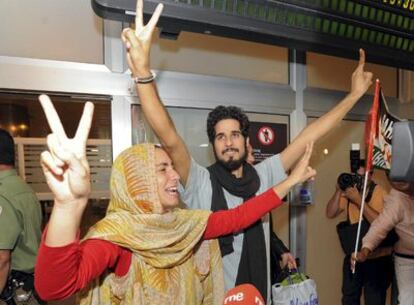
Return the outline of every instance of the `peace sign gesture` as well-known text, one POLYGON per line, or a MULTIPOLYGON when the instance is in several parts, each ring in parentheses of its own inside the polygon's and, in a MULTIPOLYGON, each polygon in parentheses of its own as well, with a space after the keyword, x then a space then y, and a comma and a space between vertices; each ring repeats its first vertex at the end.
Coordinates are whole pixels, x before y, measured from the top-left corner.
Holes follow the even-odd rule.
POLYGON ((352 75, 352 79, 351 94, 355 94, 358 98, 365 94, 365 93, 371 85, 372 83, 372 79, 373 75, 372 72, 367 72, 364 70, 365 62, 365 53, 363 49, 359 49, 359 62, 357 67, 354 71, 352 75))
POLYGON ((94 105, 89 102, 86 103, 84 109, 75 137, 71 139, 68 138, 62 125, 59 117, 50 99, 47 95, 41 95, 39 99, 45 114, 52 133, 48 135, 47 140, 48 151, 41 152, 41 164, 48 185, 55 196, 55 203, 61 205, 77 201, 81 199, 87 200, 91 188, 90 181, 90 171, 86 156, 86 144, 92 121, 94 105))
POLYGON ((129 28, 124 29, 121 36, 127 50, 127 59, 128 65, 133 75, 144 78, 150 76, 150 59, 149 61, 152 36, 154 32, 155 28, 163 9, 163 4, 158 4, 150 20, 147 25, 143 25, 143 0, 137 0, 135 24, 135 31, 129 28))
POLYGON ((316 170, 309 166, 310 159, 312 154, 314 142, 309 142, 306 146, 305 152, 301 159, 297 162, 294 168, 291 172, 288 178, 294 181, 294 184, 302 183, 310 179, 313 179, 316 174, 316 170))

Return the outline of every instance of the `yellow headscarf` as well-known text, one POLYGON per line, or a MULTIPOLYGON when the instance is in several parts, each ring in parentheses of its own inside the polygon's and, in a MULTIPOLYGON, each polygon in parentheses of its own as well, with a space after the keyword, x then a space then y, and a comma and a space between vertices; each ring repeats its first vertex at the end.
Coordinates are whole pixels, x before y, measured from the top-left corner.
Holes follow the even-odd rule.
POLYGON ((113 273, 108 273, 93 282, 79 294, 81 305, 98 305, 120 304, 124 305, 163 304, 191 305, 200 304, 222 304, 224 288, 221 259, 217 240, 201 241, 211 211, 175 209, 164 214, 159 214, 160 208, 155 171, 155 144, 140 144, 127 149, 118 156, 113 165, 110 182, 111 198, 106 216, 89 230, 86 238, 90 238, 107 240, 132 251, 132 261, 128 273, 122 277, 118 277, 113 273))

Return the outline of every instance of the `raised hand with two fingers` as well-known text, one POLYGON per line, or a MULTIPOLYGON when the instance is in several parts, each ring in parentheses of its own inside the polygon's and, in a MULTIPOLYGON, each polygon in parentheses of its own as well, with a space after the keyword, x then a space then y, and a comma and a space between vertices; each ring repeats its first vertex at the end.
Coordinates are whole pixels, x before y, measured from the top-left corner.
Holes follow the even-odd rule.
POLYGON ((312 153, 313 147, 313 142, 309 142, 306 146, 305 152, 302 157, 297 163, 294 168, 286 179, 277 185, 273 187, 273 189, 277 195, 281 198, 287 195, 291 188, 300 183, 302 183, 310 179, 313 179, 316 174, 316 170, 312 168, 309 164, 312 153))
POLYGON ((86 144, 91 126, 93 115, 94 106, 91 102, 86 102, 83 112, 76 134, 74 138, 68 138, 63 127, 60 119, 50 99, 47 95, 41 95, 39 99, 45 114, 52 133, 48 135, 47 140, 48 150, 41 153, 41 165, 48 185, 55 197, 55 204, 62 205, 72 203, 80 200, 87 201, 91 189, 90 176, 90 170, 86 155, 86 144))
POLYGON ((150 51, 152 38, 155 28, 163 9, 163 4, 158 4, 149 22, 145 26, 143 23, 143 0, 138 0, 136 8, 135 29, 127 28, 123 30, 121 37, 125 45, 127 52, 126 56, 127 58, 127 62, 133 76, 141 78, 145 78, 151 76, 150 67, 150 51))
POLYGON ((306 144, 305 154, 304 152, 304 154, 300 160, 299 160, 294 168, 288 178, 289 179, 293 180, 294 184, 296 184, 304 182, 310 179, 313 179, 316 174, 316 170, 312 168, 309 164, 313 149, 313 142, 306 144))

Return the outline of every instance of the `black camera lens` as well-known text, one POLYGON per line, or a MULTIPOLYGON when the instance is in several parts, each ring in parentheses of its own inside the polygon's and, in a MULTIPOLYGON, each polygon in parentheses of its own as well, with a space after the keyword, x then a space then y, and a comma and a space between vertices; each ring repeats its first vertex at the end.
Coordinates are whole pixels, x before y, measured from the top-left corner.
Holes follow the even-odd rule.
POLYGON ((351 174, 347 173, 344 173, 340 174, 337 180, 338 185, 341 190, 344 191, 348 188, 353 186, 354 179, 353 178, 351 174))

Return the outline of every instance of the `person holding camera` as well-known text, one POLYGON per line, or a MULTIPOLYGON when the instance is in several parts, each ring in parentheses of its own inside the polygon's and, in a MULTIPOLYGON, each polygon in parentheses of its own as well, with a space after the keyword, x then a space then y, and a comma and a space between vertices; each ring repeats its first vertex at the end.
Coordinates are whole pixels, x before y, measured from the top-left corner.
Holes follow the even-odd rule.
MULTIPOLYGON (((364 178, 365 168, 364 160, 360 160, 360 165, 356 172, 352 174, 344 173, 339 176, 335 191, 328 203, 326 209, 326 216, 329 218, 334 218, 345 212, 347 216, 347 220, 338 224, 337 227, 338 235, 345 254, 343 265, 342 300, 342 305, 359 305, 362 293, 362 289, 364 289, 364 299, 366 305, 385 305, 386 299, 386 291, 391 282, 393 273, 391 253, 392 249, 391 245, 384 245, 376 250, 367 261, 358 265, 354 274, 351 270, 351 255, 354 250, 362 200, 362 191, 364 178)), ((360 240, 369 229, 370 224, 375 220, 382 211, 383 207, 383 202, 384 190, 378 185, 371 180, 371 173, 369 173, 361 229, 360 240)))

